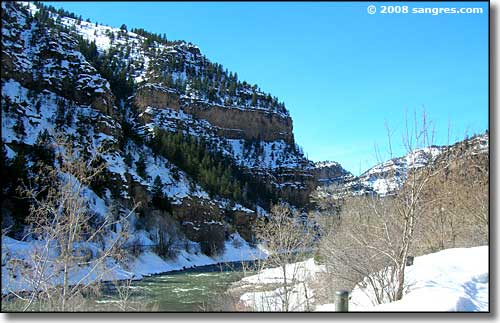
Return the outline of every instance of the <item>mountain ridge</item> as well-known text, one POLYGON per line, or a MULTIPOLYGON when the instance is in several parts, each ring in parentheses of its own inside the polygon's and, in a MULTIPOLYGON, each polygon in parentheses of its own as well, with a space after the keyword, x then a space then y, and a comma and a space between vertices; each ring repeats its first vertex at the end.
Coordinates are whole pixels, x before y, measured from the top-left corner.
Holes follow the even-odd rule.
MULTIPOLYGON (((313 184, 312 165, 295 143, 291 118, 283 103, 252 85, 238 80, 236 73, 224 71, 222 65, 211 62, 202 55, 198 47, 184 42, 168 42, 141 30, 142 36, 122 28, 113 28, 61 15, 48 7, 38 4, 2 3, 2 43, 3 47, 2 70, 2 145, 8 171, 23 173, 26 180, 33 176, 31 168, 38 157, 31 152, 37 149, 50 150, 56 133, 63 133, 80 155, 95 158, 106 164, 103 178, 92 184, 94 202, 105 206, 100 213, 106 213, 113 203, 130 209, 134 201, 142 203, 138 211, 138 221, 149 236, 154 239, 155 222, 166 217, 174 224, 179 238, 198 242, 206 254, 220 253, 228 235, 236 234, 253 243, 253 225, 258 215, 266 216, 271 204, 285 201, 298 207, 306 206, 313 184)), ((14 192, 19 180, 10 175, 6 190, 9 202, 2 206, 19 235, 28 208, 17 205, 14 192)), ((50 153, 46 163, 53 165, 50 153)))
MULTIPOLYGON (((454 156, 451 158, 457 158, 454 154, 458 151, 464 149, 466 150, 464 157, 468 155, 481 154, 489 154, 489 133, 477 135, 446 146, 439 146, 433 145, 428 147, 418 148, 410 152, 403 156, 395 157, 375 165, 370 168, 358 176, 355 176, 348 172, 340 175, 337 174, 331 178, 326 177, 319 181, 320 186, 337 186, 331 189, 340 196, 351 195, 357 195, 376 194, 382 196, 394 194, 403 186, 409 170, 415 170, 429 165, 449 156, 454 156)), ((341 167, 337 162, 321 162, 316 164, 317 170, 332 165, 334 168, 341 167)))

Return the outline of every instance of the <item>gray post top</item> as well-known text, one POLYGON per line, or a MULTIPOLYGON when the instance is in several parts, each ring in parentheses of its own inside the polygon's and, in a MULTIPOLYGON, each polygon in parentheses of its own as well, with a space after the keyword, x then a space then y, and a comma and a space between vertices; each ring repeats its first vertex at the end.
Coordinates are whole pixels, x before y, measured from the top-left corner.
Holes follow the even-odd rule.
POLYGON ((340 296, 346 296, 350 293, 348 291, 344 290, 339 290, 335 292, 335 295, 340 296))

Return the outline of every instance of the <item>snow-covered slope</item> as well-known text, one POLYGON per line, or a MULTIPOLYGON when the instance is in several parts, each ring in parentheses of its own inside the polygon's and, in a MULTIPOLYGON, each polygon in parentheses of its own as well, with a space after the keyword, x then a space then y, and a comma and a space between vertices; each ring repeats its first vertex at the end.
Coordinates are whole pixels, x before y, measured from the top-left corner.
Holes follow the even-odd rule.
POLYGON ((371 168, 359 176, 358 180, 362 186, 372 190, 379 194, 384 195, 391 193, 401 187, 405 180, 408 172, 425 166, 433 162, 438 155, 443 151, 443 147, 429 147, 415 150, 405 156, 388 160, 371 168))
MULTIPOLYGON (((322 182, 328 185, 334 184, 339 195, 351 194, 354 195, 359 195, 376 193, 382 196, 389 195, 401 188, 405 181, 409 172, 432 164, 439 161, 443 158, 450 158, 450 159, 467 157, 469 155, 488 154, 489 150, 489 137, 487 133, 461 141, 449 146, 434 146, 417 149, 402 157, 394 158, 378 164, 364 172, 359 176, 354 176, 349 173, 340 176, 336 175, 329 177, 322 177, 322 182), (464 154, 460 153, 465 150, 464 154)), ((320 169, 326 167, 321 163, 316 167, 320 169)), ((333 166, 337 169, 337 164, 333 166)), ((320 187, 319 190, 325 190, 320 187)))
MULTIPOLYGON (((107 94, 105 111, 118 109, 112 106, 112 99, 108 82, 100 76, 78 51, 78 42, 74 37, 81 37, 95 45, 99 55, 105 55, 110 62, 102 62, 116 67, 117 71, 125 69, 127 73, 135 82, 138 91, 133 100, 140 107, 140 118, 128 122, 151 129, 157 126, 173 132, 184 128, 186 122, 195 127, 188 127, 187 132, 216 143, 220 150, 234 159, 236 164, 265 177, 279 188, 288 183, 287 174, 291 171, 305 174, 305 181, 309 180, 311 165, 294 143, 290 117, 285 107, 274 98, 248 83, 239 81, 236 76, 223 70, 220 64, 213 63, 203 56, 197 46, 186 42, 151 41, 146 37, 129 31, 62 16, 54 12, 48 13, 53 21, 66 29, 59 31, 57 38, 51 38, 52 32, 48 35, 38 36, 44 30, 18 6, 4 7, 16 15, 17 23, 7 23, 3 30, 5 53, 12 56, 12 64, 36 82, 44 82, 62 92, 65 79, 77 79, 79 84, 75 90, 88 92, 84 97, 100 93, 107 94), (168 104, 151 98, 166 92, 175 95, 177 102, 168 104), (54 57, 44 62, 44 41, 53 46, 54 57), (42 75, 35 75, 38 71, 37 66, 41 66, 42 75), (207 82, 200 89, 198 82, 207 82), (75 75, 76 66, 81 70, 75 75), (144 98, 144 89, 148 89, 144 98), (230 85, 236 88, 229 90, 230 85)), ((31 3, 23 3, 33 16, 40 10, 31 3)))
MULTIPOLYGON (((118 108, 105 100, 112 100, 108 82, 98 74, 79 52, 74 50, 71 38, 67 34, 56 41, 51 35, 42 33, 36 36, 38 41, 30 40, 29 44, 25 39, 33 39, 35 34, 40 31, 33 22, 30 30, 22 31, 27 18, 20 8, 13 7, 6 8, 13 22, 3 25, 12 37, 2 37, 4 49, 8 56, 16 48, 30 48, 12 56, 12 62, 16 67, 15 72, 30 74, 33 80, 41 83, 42 92, 34 90, 25 78, 19 78, 24 84, 12 78, 2 77, 2 140, 12 160, 16 155, 15 150, 19 150, 19 144, 34 145, 42 132, 54 133, 58 132, 72 137, 74 143, 80 150, 82 154, 85 149, 92 157, 98 154, 98 150, 104 146, 111 147, 100 156, 107 162, 109 172, 126 182, 125 174, 129 175, 139 183, 149 188, 153 187, 153 180, 158 174, 165 185, 164 193, 176 203, 187 196, 208 197, 207 193, 198 186, 183 172, 160 156, 153 158, 151 151, 148 147, 135 145, 131 142, 122 149, 118 148, 118 142, 121 138, 121 124, 106 112, 118 108), (87 101, 71 96, 62 86, 62 81, 66 78, 76 79, 78 84, 82 84, 82 88, 76 87, 75 92, 80 96, 87 91, 94 99, 87 101), (136 164, 140 154, 146 156, 147 177, 143 178, 137 175, 136 164), (43 67, 41 76, 36 69, 29 68, 23 69, 23 62, 38 62, 43 67), (132 155, 132 162, 130 166, 123 161, 126 154, 132 155), (47 53, 46 43, 54 45, 55 50, 47 53), (105 92, 109 95, 97 103, 98 95, 105 92), (180 174, 177 180, 172 179, 172 169, 180 174), (25 36, 14 38, 19 32, 25 36), (106 105, 106 109, 101 109, 101 105, 106 105), (19 130, 20 123, 23 129, 19 130)), ((124 197, 128 197, 125 183, 120 193, 124 197)), ((17 74, 11 76, 18 78, 17 74)))
MULTIPOLYGON (((220 64, 210 62, 196 45, 181 41, 175 42, 149 41, 147 37, 123 29, 100 25, 63 16, 60 23, 90 42, 95 43, 98 52, 103 55, 111 55, 116 65, 126 69, 137 85, 137 92, 134 97, 134 104, 139 107, 139 122, 150 130, 156 126, 174 132, 180 129, 214 143, 219 150, 233 158, 236 164, 246 169, 254 175, 261 176, 278 190, 285 188, 291 191, 296 190, 302 201, 312 186, 310 172, 312 166, 295 144, 292 131, 292 123, 288 111, 275 97, 263 92, 256 86, 237 80, 237 75, 224 70, 220 64), (296 177, 300 174, 304 178, 289 180, 291 171, 296 177), (168 96, 166 100, 157 99, 163 96, 168 96)), ((29 8, 33 12, 37 10, 32 4, 29 8)))
MULTIPOLYGON (((349 311, 387 311, 391 312, 402 311, 417 312, 421 311, 428 312, 485 312, 489 311, 489 250, 487 245, 482 247, 449 249, 415 258, 412 266, 406 268, 405 275, 407 289, 401 301, 377 305, 372 297, 372 292, 367 288, 356 287, 350 296, 349 311)), ((316 311, 335 311, 334 303, 316 306, 316 311)))

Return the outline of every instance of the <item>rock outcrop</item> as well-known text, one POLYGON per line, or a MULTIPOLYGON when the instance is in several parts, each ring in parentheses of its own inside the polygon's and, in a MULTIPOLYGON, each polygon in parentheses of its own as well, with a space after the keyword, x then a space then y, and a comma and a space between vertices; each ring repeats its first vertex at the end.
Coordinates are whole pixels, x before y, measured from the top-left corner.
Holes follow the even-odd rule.
POLYGON ((331 161, 326 161, 320 162, 315 163, 314 174, 316 176, 319 185, 328 185, 342 183, 346 177, 353 176, 350 172, 344 169, 339 163, 331 161))
MULTIPOLYGON (((309 193, 315 185, 312 165, 295 143, 292 120, 283 103, 253 85, 238 80, 236 73, 225 71, 220 64, 210 62, 195 45, 184 42, 170 42, 143 32, 132 32, 79 20, 39 4, 29 3, 2 2, 2 140, 7 162, 12 165, 17 158, 27 158, 28 168, 35 163, 31 151, 38 149, 42 137, 54 144, 54 135, 63 134, 71 143, 80 158, 105 166, 103 174, 94 180, 88 189, 87 196, 96 214, 112 209, 124 212, 137 204, 135 230, 143 231, 143 236, 158 242, 160 226, 172 236, 177 231, 165 229, 167 222, 181 232, 178 238, 197 242, 207 254, 217 253, 230 233, 239 233, 246 241, 253 242, 257 208, 269 208, 271 202, 284 200, 300 208, 307 206, 309 193), (205 142, 204 151, 191 152, 189 165, 182 157, 159 153, 166 144, 155 142, 156 129, 183 137, 176 138, 178 147, 191 148, 198 142, 205 142), (226 188, 222 193, 207 182, 220 180, 213 174, 226 175, 226 188), (202 159, 211 164, 200 172, 202 159), (188 137, 190 142, 182 147, 180 142, 188 137), (262 188, 263 198, 254 192, 262 188), (248 195, 249 187, 254 191, 248 195)), ((24 216, 17 214, 11 218, 24 216)))
POLYGON ((208 121, 216 130, 219 136, 230 139, 237 139, 270 141, 283 140, 290 144, 294 144, 292 119, 288 116, 261 109, 243 109, 236 106, 222 106, 185 98, 181 99, 179 93, 175 90, 164 87, 154 84, 147 84, 138 89, 134 97, 134 102, 141 112, 145 111, 147 107, 160 108, 168 108, 179 111, 180 109, 198 119, 202 119, 208 121))

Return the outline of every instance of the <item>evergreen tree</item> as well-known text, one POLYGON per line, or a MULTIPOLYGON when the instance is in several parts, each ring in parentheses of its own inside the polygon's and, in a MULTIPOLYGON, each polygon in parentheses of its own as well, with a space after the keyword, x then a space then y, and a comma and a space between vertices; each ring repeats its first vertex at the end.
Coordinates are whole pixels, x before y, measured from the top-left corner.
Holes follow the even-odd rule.
MULTIPOLYGON (((269 204, 276 199, 277 193, 270 187, 240 170, 235 166, 230 158, 217 151, 217 149, 203 140, 193 136, 187 135, 183 135, 182 132, 172 133, 156 128, 153 145, 155 152, 162 155, 187 173, 205 189, 210 194, 234 199, 245 205, 249 206, 261 199, 263 204, 269 204)), ((175 167, 172 171, 172 178, 176 181, 181 179, 175 167)))
POLYGON ((138 175, 144 179, 147 179, 146 164, 145 160, 145 156, 142 154, 140 154, 140 156, 138 160, 135 164, 136 164, 136 171, 138 175))
POLYGON ((29 212, 30 204, 25 200, 18 197, 17 189, 23 185, 27 180, 28 169, 27 166, 27 159, 23 149, 20 149, 17 153, 11 163, 4 163, 5 171, 2 178, 3 192, 3 200, 9 198, 12 203, 12 214, 14 221, 16 227, 12 228, 15 231, 21 230, 25 222, 26 216, 29 212))
POLYGON ((253 92, 252 96, 251 105, 254 107, 258 106, 257 105, 257 93, 255 92, 253 92))
POLYGON ((34 161, 39 165, 53 165, 55 157, 55 152, 50 146, 51 141, 50 136, 46 129, 39 134, 32 148, 32 156, 34 161))
POLYGON ((172 179, 175 181, 179 181, 180 179, 180 175, 178 169, 174 167, 173 169, 172 167, 172 173, 171 171, 172 179))
POLYGON ((133 159, 131 153, 129 152, 127 152, 124 157, 124 162, 128 167, 132 167, 132 163, 133 159))
POLYGON ((168 198, 164 195, 163 190, 163 184, 159 175, 157 176, 156 176, 153 184, 152 195, 152 200, 153 206, 159 209, 160 210, 171 213, 172 209, 171 203, 170 202, 168 198))
POLYGON ((66 118, 65 104, 63 99, 58 99, 57 102, 57 107, 55 119, 55 123, 57 127, 61 127, 65 124, 66 118))
POLYGON ((35 105, 35 107, 37 114, 40 114, 41 110, 41 100, 38 100, 35 105))
POLYGON ((153 185, 152 194, 158 196, 162 196, 163 194, 163 184, 159 175, 157 175, 154 180, 153 185))
POLYGON ((26 135, 24 123, 22 118, 20 114, 18 114, 16 118, 16 122, 14 126, 13 127, 14 132, 23 139, 26 135))

